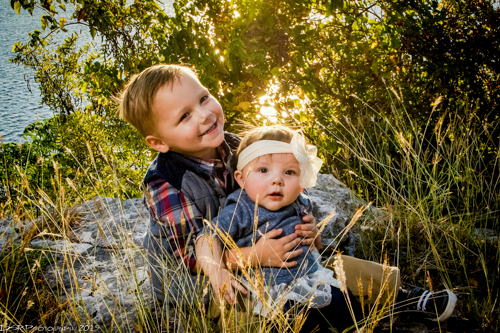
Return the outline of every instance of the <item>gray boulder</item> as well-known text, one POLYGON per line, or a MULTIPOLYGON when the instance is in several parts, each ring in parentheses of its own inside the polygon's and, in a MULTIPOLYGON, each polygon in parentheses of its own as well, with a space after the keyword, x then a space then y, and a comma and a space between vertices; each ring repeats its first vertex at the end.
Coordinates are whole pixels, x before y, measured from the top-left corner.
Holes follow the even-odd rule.
POLYGON ((47 253, 54 257, 55 262, 44 270, 45 281, 68 307, 64 314, 72 327, 91 324, 95 331, 97 326, 106 331, 113 327, 112 331, 134 331, 138 322, 137 311, 139 307, 151 307, 153 303, 146 263, 142 247, 142 239, 146 231, 146 224, 149 218, 141 199, 132 199, 121 202, 117 199, 97 197, 76 207, 82 215, 80 226, 72 230, 72 236, 67 239, 34 239, 29 246, 45 248, 47 253))
MULTIPOLYGON (((71 325, 97 325, 115 331, 119 325, 121 331, 136 331, 139 309, 152 307, 154 302, 150 290, 151 286, 147 268, 147 264, 142 245, 142 240, 147 231, 149 215, 140 198, 121 202, 117 199, 97 197, 75 207, 82 216, 79 225, 72 230, 71 237, 62 238, 36 238, 30 242, 30 246, 43 248, 47 255, 52 255, 55 261, 44 270, 45 279, 51 288, 68 307, 64 314, 71 325)), ((335 213, 327 223, 322 232, 323 246, 336 247, 341 241, 336 237, 348 225, 357 209, 365 203, 352 194, 350 190, 331 175, 319 175, 317 186, 308 190, 314 205, 313 213, 319 223, 334 211, 335 213)), ((12 227, 9 219, 2 219, 0 223, 0 230, 3 236, 0 240, 2 246, 20 237, 23 228, 28 228, 30 223, 12 227)), ((349 254, 353 254, 359 238, 352 228, 341 240, 349 254)), ((371 214, 380 214, 375 210, 371 210, 371 214)))
POLYGON ((357 210, 363 206, 367 206, 366 202, 358 197, 349 189, 332 175, 328 174, 319 174, 316 186, 308 190, 309 195, 314 205, 313 214, 319 224, 326 219, 327 223, 322 232, 322 242, 323 248, 338 249, 340 244, 343 250, 349 255, 353 256, 359 241, 359 225, 367 219, 374 220, 382 219, 384 215, 384 211, 370 206, 341 239, 340 237, 351 221, 357 210))

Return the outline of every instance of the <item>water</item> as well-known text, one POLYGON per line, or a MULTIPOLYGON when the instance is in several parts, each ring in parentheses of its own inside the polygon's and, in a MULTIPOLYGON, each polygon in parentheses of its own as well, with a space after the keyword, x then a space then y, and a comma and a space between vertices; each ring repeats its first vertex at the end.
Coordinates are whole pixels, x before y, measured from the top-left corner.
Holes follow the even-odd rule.
MULTIPOLYGON (((27 11, 22 10, 19 16, 10 6, 10 1, 0 1, 0 133, 3 137, 4 142, 17 142, 22 141, 24 128, 38 119, 50 118, 53 114, 49 107, 40 105, 40 92, 34 78, 34 71, 21 67, 7 61, 13 56, 11 51, 14 44, 19 41, 26 42, 28 38, 28 33, 36 29, 41 30, 40 16, 42 12, 35 10, 32 17, 27 11)), ((81 32, 79 46, 92 41, 89 32, 80 26, 76 25, 68 28, 69 32, 81 32)), ((163 1, 165 13, 173 15, 172 0, 163 1)), ((54 36, 54 41, 62 41, 65 35, 61 33, 54 36)), ((66 18, 70 23, 71 8, 67 7, 66 18)), ((96 36, 95 41, 99 42, 100 38, 96 36)))
POLYGON ((34 72, 9 62, 8 59, 12 57, 11 49, 14 44, 19 41, 25 41, 29 38, 27 33, 37 28, 40 29, 39 14, 32 17, 28 13, 24 11, 18 16, 16 12, 11 9, 9 1, 0 1, 0 134, 3 136, 4 142, 19 142, 22 138, 22 134, 25 127, 36 120, 38 114, 40 118, 47 118, 53 115, 48 107, 39 105, 40 93, 37 85, 34 81, 34 72), (29 85, 25 79, 29 80, 29 85))

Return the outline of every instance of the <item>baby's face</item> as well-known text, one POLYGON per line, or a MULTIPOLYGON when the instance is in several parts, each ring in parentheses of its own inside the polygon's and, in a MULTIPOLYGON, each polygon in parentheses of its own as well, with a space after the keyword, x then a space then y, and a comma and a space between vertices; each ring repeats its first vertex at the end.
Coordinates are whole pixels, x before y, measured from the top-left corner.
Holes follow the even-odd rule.
POLYGON ((300 172, 299 163, 292 153, 281 153, 275 154, 263 155, 253 160, 242 169, 235 172, 235 179, 239 184, 247 193, 251 200, 256 202, 258 196, 258 205, 272 211, 275 211, 294 202, 301 192, 300 181, 300 172))

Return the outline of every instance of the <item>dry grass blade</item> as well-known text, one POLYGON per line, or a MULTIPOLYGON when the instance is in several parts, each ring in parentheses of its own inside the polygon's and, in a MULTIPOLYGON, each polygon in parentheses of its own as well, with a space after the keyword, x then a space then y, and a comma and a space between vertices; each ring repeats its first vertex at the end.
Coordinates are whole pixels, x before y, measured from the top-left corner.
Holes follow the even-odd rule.
POLYGON ((367 209, 371 206, 371 201, 368 205, 358 208, 356 212, 349 223, 343 230, 341 234, 340 239, 341 239, 345 236, 367 209))
POLYGON ((321 233, 331 220, 336 214, 336 210, 334 209, 330 214, 317 224, 318 232, 321 233))

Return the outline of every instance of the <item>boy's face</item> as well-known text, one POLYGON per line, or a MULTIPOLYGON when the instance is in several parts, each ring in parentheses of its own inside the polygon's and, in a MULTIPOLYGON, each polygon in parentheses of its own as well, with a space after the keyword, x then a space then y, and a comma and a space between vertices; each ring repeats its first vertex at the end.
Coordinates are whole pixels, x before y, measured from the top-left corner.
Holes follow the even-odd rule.
POLYGON ((166 85, 158 90, 154 100, 153 114, 156 118, 156 126, 154 134, 146 137, 146 142, 154 149, 161 152, 166 152, 170 150, 186 155, 209 159, 218 157, 216 149, 224 140, 224 134, 223 130, 224 118, 221 105, 195 77, 185 73, 180 79, 175 81, 172 86, 166 85))
POLYGON ((258 205, 272 211, 275 211, 294 202, 301 192, 300 181, 300 170, 298 161, 292 153, 279 153, 277 154, 270 154, 261 156, 253 160, 241 170, 235 171, 235 178, 241 188, 245 189, 250 199, 256 202, 258 197, 258 205))

